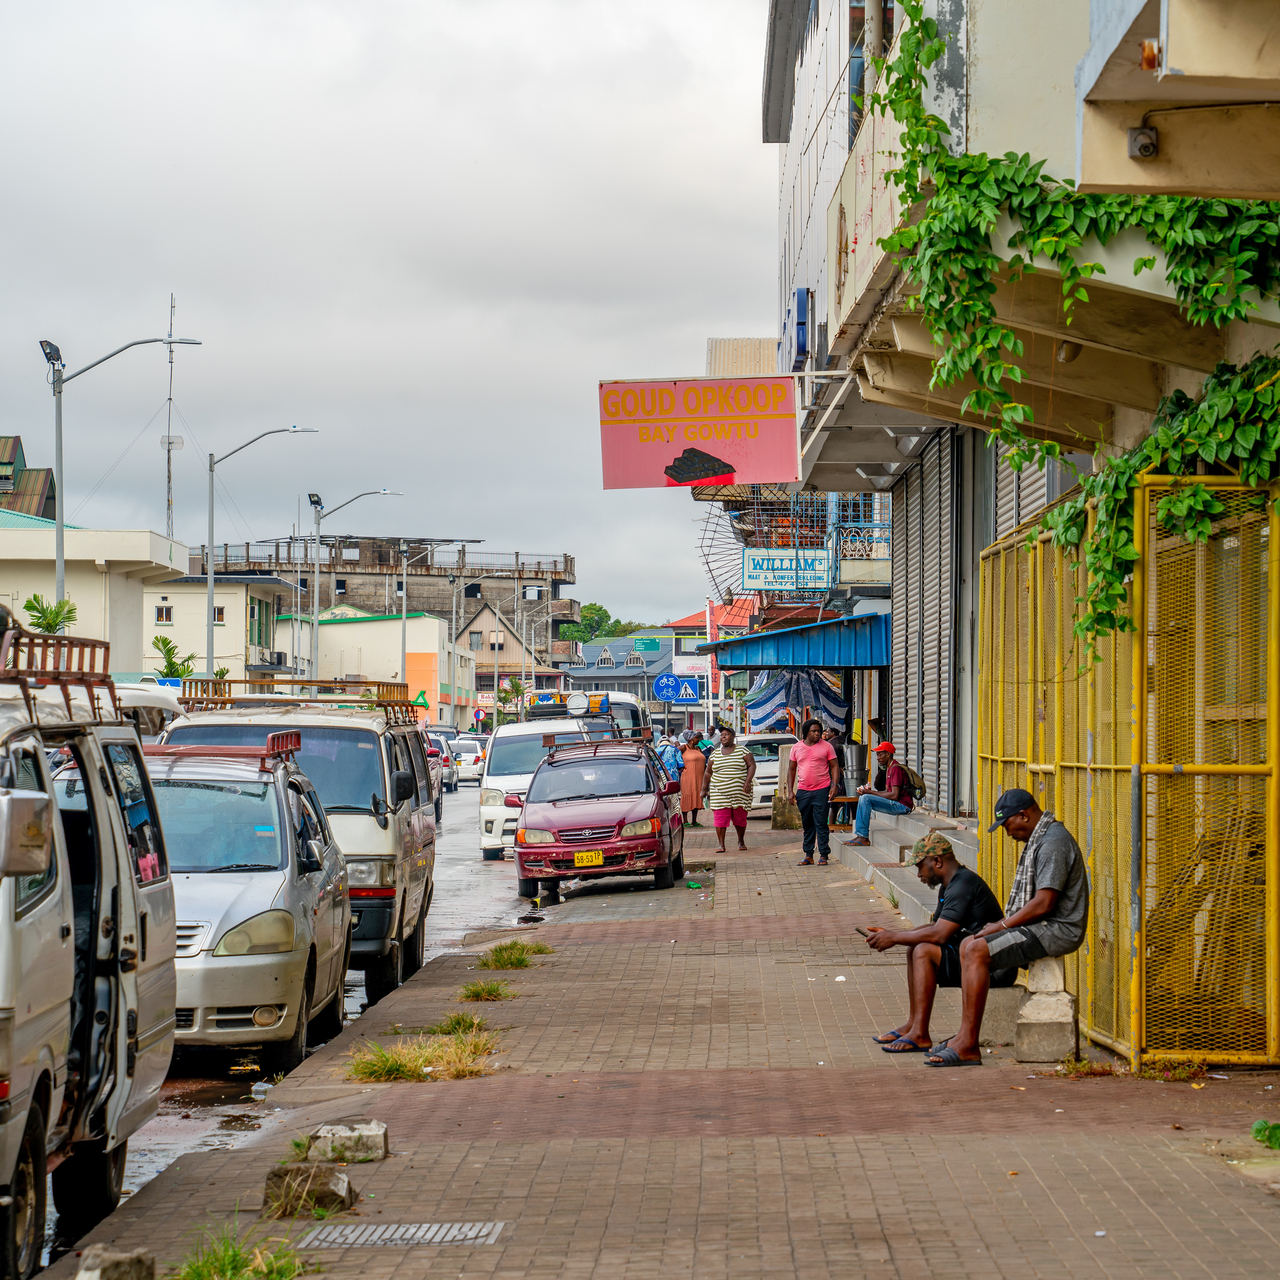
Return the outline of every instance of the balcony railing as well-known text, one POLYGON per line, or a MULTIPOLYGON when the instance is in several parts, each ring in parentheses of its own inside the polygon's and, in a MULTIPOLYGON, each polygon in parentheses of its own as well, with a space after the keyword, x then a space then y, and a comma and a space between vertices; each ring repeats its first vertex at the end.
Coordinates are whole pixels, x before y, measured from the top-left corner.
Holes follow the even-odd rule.
MULTIPOLYGON (((553 577, 573 581, 576 564, 573 556, 535 553, 480 552, 464 547, 443 547, 409 566, 410 575, 454 576, 490 574, 507 577, 553 577)), ((315 539, 294 537, 269 541, 214 544, 214 569, 230 572, 256 570, 303 572, 315 561, 315 539)), ((387 540, 328 538, 322 536, 319 551, 321 568, 334 567, 341 571, 399 573, 401 560, 397 541, 387 540)), ((203 572, 206 548, 203 544, 190 550, 190 572, 203 572)), ((419 554, 421 548, 411 542, 410 556, 419 554)))
POLYGON ((890 555, 890 524, 857 524, 853 525, 836 525, 830 530, 829 541, 834 561, 850 559, 887 560, 890 555))

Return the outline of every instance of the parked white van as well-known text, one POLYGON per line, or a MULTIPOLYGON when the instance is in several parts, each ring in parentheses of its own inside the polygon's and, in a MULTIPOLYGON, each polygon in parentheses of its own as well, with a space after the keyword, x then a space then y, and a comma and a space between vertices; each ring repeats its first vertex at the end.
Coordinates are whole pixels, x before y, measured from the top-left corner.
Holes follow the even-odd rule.
POLYGON ((377 1002, 423 965, 427 916, 433 891, 436 829, 435 800, 414 708, 404 704, 350 707, 350 699, 246 698, 243 705, 221 710, 193 711, 172 723, 163 741, 175 744, 263 746, 269 733, 296 729, 302 736, 295 760, 313 784, 346 862, 354 928, 350 967, 364 970, 368 1002, 377 1002))
POLYGON ((143 748, 166 839, 177 912, 177 1046, 258 1047, 260 1064, 266 1072, 287 1072, 302 1063, 309 1037, 316 1043, 330 1039, 342 1030, 344 979, 351 948, 351 914, 345 862, 312 784, 294 761, 302 736, 297 731, 270 733, 262 747, 156 745, 143 748))
POLYGON ((80 1235, 119 1203, 129 1136, 154 1116, 175 1039, 175 903, 160 824, 135 725, 122 718, 107 674, 109 647, 105 642, 28 633, 0 608, 0 980, 0 1265, 6 1277, 24 1280, 40 1268, 49 1170, 62 1234, 80 1235), (52 750, 78 769, 82 783, 75 806, 62 809, 45 756, 52 750))

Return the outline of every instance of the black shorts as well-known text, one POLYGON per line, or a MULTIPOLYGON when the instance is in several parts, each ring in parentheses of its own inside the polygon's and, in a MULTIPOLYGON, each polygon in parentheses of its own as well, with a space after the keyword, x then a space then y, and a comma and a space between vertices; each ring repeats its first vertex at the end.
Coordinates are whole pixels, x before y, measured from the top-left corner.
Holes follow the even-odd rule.
MULTIPOLYGON (((961 987, 961 964, 958 943, 949 943, 941 946, 941 957, 937 971, 937 983, 938 987, 955 988, 961 987)), ((990 986, 994 988, 1005 988, 1014 985, 1018 972, 1018 966, 1011 968, 991 969, 990 986)))
POLYGON ((1015 969, 1026 968, 1033 962, 1046 956, 1046 949, 1039 939, 1026 927, 1015 927, 991 936, 986 939, 991 958, 994 985, 995 965, 1007 966, 1012 964, 1015 969))

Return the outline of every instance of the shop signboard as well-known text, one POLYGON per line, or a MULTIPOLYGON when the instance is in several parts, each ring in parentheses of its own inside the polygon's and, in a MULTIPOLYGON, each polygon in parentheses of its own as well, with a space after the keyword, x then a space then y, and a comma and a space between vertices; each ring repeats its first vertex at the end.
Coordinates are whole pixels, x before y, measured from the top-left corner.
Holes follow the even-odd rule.
POLYGON ((795 482, 800 478, 799 434, 793 377, 777 375, 769 377, 707 378, 672 381, 603 381, 598 385, 604 489, 795 482))
POLYGON ((787 591, 823 591, 831 584, 831 566, 830 553, 824 549, 762 548, 743 548, 742 586, 744 591, 782 592, 787 591))
POLYGON ((708 659, 706 655, 688 654, 675 654, 672 659, 672 671, 676 676, 693 675, 706 675, 708 671, 708 659))

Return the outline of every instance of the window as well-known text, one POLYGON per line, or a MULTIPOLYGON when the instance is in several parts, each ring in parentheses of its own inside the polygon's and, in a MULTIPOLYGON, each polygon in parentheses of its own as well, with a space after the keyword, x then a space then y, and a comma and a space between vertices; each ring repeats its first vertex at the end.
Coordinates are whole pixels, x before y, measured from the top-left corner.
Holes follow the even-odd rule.
POLYGON ((358 546, 356 547, 342 547, 341 558, 344 562, 358 562, 360 559, 360 550, 358 546))
POLYGON ((221 624, 225 624, 225 606, 214 606, 214 619, 215 625, 221 624))
MULTIPOLYGON (((55 847, 51 852, 48 868, 43 872, 16 876, 16 908, 19 915, 45 895, 56 879, 57 855, 55 847)), ((10 758, 11 780, 6 780, 5 785, 20 790, 46 793, 37 759, 32 751, 16 750, 10 758)))
POLYGON ((418 789, 420 804, 429 805, 434 803, 430 779, 430 771, 423 753, 420 736, 415 733, 405 739, 412 761, 418 789))
POLYGON ((308 578, 304 576, 299 578, 299 589, 302 591, 308 591, 308 578))
POLYGON ((339 578, 335 580, 335 588, 336 594, 345 594, 347 589, 347 580, 343 578, 339 578))
POLYGON ((404 588, 403 579, 397 579, 396 588, 397 597, 403 595, 404 588))
POLYGON ((155 621, 156 625, 171 625, 173 620, 173 610, 172 605, 157 605, 155 608, 155 621))
POLYGON ((232 867, 270 869, 281 869, 283 852, 277 796, 273 782, 233 783, 216 780, 157 780, 153 785, 173 872, 192 874, 224 871, 232 867))
POLYGON ((155 807, 144 769, 133 745, 112 743, 107 745, 106 751, 121 809, 135 874, 139 884, 145 885, 164 878, 168 874, 159 824, 155 817, 155 807))
POLYGON ((483 642, 483 636, 481 631, 469 631, 469 648, 474 651, 480 650, 483 642))
POLYGON ((503 649, 505 641, 505 633, 498 631, 490 631, 489 636, 489 645, 490 651, 503 649))
POLYGON ((597 658, 596 665, 600 667, 615 667, 615 661, 609 649, 605 648, 601 652, 597 658))

